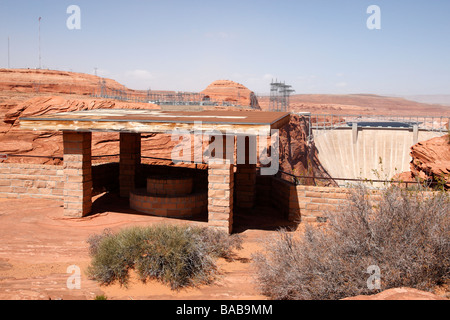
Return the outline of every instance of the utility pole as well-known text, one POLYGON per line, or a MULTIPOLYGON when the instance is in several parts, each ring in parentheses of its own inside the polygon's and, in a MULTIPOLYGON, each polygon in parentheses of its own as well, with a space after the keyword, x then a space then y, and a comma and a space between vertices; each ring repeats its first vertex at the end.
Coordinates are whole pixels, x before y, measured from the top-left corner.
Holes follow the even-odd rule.
POLYGON ((8 35, 8 70, 10 67, 10 38, 8 35))
POLYGON ((39 69, 41 69, 41 17, 39 17, 39 44, 39 69))

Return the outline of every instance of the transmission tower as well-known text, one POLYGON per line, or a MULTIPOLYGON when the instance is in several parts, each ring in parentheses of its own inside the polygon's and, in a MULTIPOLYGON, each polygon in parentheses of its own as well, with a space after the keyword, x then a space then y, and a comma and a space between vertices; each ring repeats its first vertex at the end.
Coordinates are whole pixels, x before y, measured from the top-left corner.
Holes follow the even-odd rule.
POLYGON ((269 111, 276 111, 287 112, 289 109, 290 100, 290 96, 294 91, 290 85, 286 85, 285 82, 280 82, 277 80, 273 81, 273 79, 271 83, 270 96, 270 100, 269 111))

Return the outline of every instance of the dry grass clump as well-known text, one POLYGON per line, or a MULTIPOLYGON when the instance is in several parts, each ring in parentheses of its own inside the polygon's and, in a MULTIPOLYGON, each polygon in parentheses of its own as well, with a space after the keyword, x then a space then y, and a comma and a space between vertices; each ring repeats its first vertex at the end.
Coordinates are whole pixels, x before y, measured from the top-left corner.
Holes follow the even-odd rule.
POLYGON ((230 258, 234 249, 241 249, 242 239, 236 235, 230 236, 224 232, 214 229, 197 227, 166 225, 159 225, 151 227, 133 227, 124 229, 115 234, 106 230, 103 234, 91 236, 88 240, 92 261, 88 271, 90 277, 106 285, 113 283, 117 281, 122 285, 127 286, 129 279, 129 269, 135 269, 140 278, 144 282, 150 279, 155 279, 169 285, 174 290, 184 287, 210 283, 216 274, 215 259, 220 258, 230 258))
POLYGON ((445 192, 426 193, 419 190, 412 191, 394 187, 388 187, 382 191, 381 200, 378 206, 373 206, 369 191, 362 185, 354 188, 347 204, 337 213, 328 215, 328 223, 323 227, 307 227, 305 232, 297 239, 287 232, 280 231, 278 237, 267 242, 267 252, 256 254, 257 280, 263 293, 273 299, 337 299, 364 294, 372 294, 394 287, 410 287, 428 291, 450 279, 450 196, 445 192), (376 269, 380 271, 379 277, 373 274, 376 269))

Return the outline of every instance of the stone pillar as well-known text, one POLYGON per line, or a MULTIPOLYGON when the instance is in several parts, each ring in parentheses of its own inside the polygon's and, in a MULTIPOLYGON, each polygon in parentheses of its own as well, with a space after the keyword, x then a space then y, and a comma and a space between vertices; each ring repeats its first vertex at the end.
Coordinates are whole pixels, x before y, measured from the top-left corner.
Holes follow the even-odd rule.
POLYGON ((130 191, 134 189, 141 161, 141 135, 138 133, 120 133, 120 171, 119 175, 120 193, 120 197, 130 197, 130 191))
POLYGON ((232 232, 233 220, 233 201, 234 179, 234 136, 224 137, 224 152, 221 154, 216 151, 216 159, 220 161, 210 161, 208 164, 208 226, 218 228, 230 233, 232 232))
POLYGON ((92 183, 91 160, 91 149, 92 133, 70 132, 63 131, 64 158, 64 215, 72 217, 83 217, 89 214, 92 209, 92 183))

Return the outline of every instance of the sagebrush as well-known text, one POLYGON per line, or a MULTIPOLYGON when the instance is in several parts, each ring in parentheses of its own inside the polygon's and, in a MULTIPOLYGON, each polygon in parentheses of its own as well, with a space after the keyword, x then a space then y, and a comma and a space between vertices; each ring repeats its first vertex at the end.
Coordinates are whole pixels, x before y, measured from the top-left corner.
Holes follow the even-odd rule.
POLYGON ((450 204, 448 192, 427 193, 420 190, 405 190, 398 187, 387 187, 381 191, 381 199, 376 206, 372 201, 373 197, 366 187, 361 185, 354 188, 348 202, 340 208, 339 213, 328 213, 326 226, 319 227, 308 226, 303 234, 297 237, 287 231, 280 231, 277 238, 269 240, 266 244, 267 251, 254 256, 257 273, 257 281, 263 293, 273 299, 335 299, 364 294, 373 294, 393 287, 409 287, 429 291, 436 286, 449 281, 450 267, 450 204), (371 273, 370 265, 380 269, 379 289, 375 290, 369 286, 371 273))
POLYGON ((133 227, 124 229, 116 233, 106 231, 99 235, 93 235, 88 239, 92 261, 88 271, 90 277, 106 285, 111 284, 117 281, 122 285, 127 286, 130 275, 129 270, 135 269, 140 279, 144 282, 150 279, 155 279, 167 284, 173 289, 177 289, 188 286, 209 283, 214 279, 217 270, 215 260, 220 257, 230 259, 233 254, 233 249, 241 249, 242 239, 237 235, 230 236, 224 232, 215 229, 192 226, 159 225, 150 227, 133 227))

